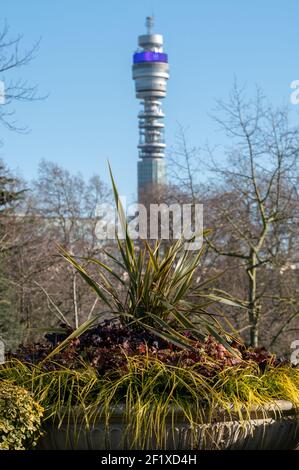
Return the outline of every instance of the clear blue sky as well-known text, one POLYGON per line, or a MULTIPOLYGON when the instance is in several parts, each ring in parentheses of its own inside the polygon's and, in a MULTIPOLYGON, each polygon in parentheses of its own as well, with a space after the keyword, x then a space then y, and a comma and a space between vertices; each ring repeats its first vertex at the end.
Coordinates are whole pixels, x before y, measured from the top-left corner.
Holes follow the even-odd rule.
POLYGON ((131 57, 137 45, 137 36, 145 31, 145 16, 155 13, 155 31, 164 35, 165 49, 169 56, 171 75, 164 107, 166 114, 166 139, 169 146, 174 144, 177 122, 190 127, 189 136, 191 144, 200 145, 208 139, 212 143, 220 143, 222 138, 215 130, 215 125, 208 116, 216 98, 226 98, 236 75, 240 83, 247 82, 250 92, 256 83, 261 85, 271 101, 278 104, 289 98, 291 81, 298 79, 299 1, 294 0, 86 0, 0 0, 0 16, 10 24, 12 34, 23 33, 24 45, 29 47, 37 38, 42 37, 40 49, 36 60, 18 72, 21 77, 38 84, 41 93, 51 93, 45 101, 18 105, 17 112, 20 123, 28 125, 32 130, 28 135, 19 135, 0 129, 0 136, 4 142, 0 154, 11 168, 17 169, 28 179, 36 176, 39 159, 54 160, 73 172, 81 172, 85 178, 96 172, 108 183, 106 160, 110 160, 121 193, 131 196, 135 193, 137 152, 137 115, 139 107, 134 95, 134 86, 131 76, 131 57))

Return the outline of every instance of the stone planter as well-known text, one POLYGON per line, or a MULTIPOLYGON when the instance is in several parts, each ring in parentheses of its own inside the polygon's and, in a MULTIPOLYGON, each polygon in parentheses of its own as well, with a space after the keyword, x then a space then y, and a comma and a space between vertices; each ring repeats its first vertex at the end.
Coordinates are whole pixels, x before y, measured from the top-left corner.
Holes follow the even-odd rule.
MULTIPOLYGON (((189 424, 180 410, 175 412, 175 425, 173 429, 171 418, 167 422, 166 427, 165 446, 163 446, 166 450, 217 449, 244 450, 267 449, 271 450, 294 449, 299 445, 299 413, 289 401, 277 400, 267 407, 259 408, 252 408, 250 412, 250 419, 241 419, 233 414, 219 413, 219 417, 212 422, 196 426, 196 438, 193 443, 189 424)), ((45 433, 39 442, 38 448, 46 450, 52 449, 105 450, 122 450, 131 448, 129 436, 124 439, 124 430, 123 407, 118 407, 111 415, 109 427, 105 433, 105 426, 103 420, 99 419, 89 430, 84 429, 77 413, 77 419, 71 418, 65 419, 60 427, 50 424, 45 427, 45 433)), ((153 438, 151 440, 147 449, 158 449, 153 438)))

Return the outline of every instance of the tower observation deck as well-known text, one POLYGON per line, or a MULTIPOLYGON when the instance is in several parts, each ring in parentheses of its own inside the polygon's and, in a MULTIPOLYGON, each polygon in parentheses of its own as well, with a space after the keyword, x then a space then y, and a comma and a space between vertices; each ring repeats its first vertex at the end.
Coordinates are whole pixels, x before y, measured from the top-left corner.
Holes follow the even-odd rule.
POLYGON ((147 188, 152 187, 156 185, 165 183, 165 161, 164 163, 165 150, 163 114, 160 100, 166 96, 167 81, 169 77, 168 55, 163 52, 163 36, 159 34, 152 34, 153 21, 153 17, 146 17, 147 34, 138 37, 138 41, 139 49, 134 53, 132 71, 135 84, 136 97, 141 100, 141 104, 142 108, 138 115, 139 123, 139 143, 138 147, 139 151, 138 172, 138 199, 140 200, 142 192, 147 188))

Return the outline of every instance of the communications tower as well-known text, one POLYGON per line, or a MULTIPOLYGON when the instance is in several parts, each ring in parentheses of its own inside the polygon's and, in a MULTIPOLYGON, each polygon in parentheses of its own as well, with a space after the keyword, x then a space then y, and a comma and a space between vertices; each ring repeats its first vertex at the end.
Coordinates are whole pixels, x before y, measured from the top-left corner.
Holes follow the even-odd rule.
POLYGON ((141 195, 147 188, 151 189, 158 184, 163 184, 166 182, 164 157, 165 157, 164 125, 163 121, 164 115, 161 108, 161 99, 166 97, 167 81, 169 77, 168 55, 163 51, 163 35, 152 33, 153 23, 153 17, 146 17, 147 34, 138 37, 138 50, 134 53, 132 71, 135 84, 136 97, 141 100, 141 104, 142 108, 138 115, 139 123, 139 143, 138 147, 139 151, 138 172, 138 200, 141 201, 141 195))

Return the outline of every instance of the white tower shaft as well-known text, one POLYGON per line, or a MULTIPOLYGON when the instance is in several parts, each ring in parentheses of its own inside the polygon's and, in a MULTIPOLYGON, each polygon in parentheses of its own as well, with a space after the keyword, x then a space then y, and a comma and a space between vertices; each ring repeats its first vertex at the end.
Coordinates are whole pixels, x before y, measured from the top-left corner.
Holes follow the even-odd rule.
POLYGON ((133 57, 133 78, 135 82, 136 97, 141 99, 142 110, 139 113, 139 158, 141 159, 138 163, 138 190, 139 198, 142 191, 146 189, 146 186, 152 186, 165 183, 165 172, 164 161, 165 151, 163 113, 161 107, 161 101, 166 95, 166 88, 169 75, 168 57, 163 51, 163 38, 161 34, 152 34, 153 21, 152 17, 147 17, 146 22, 147 34, 139 36, 138 41, 140 47, 133 57))

